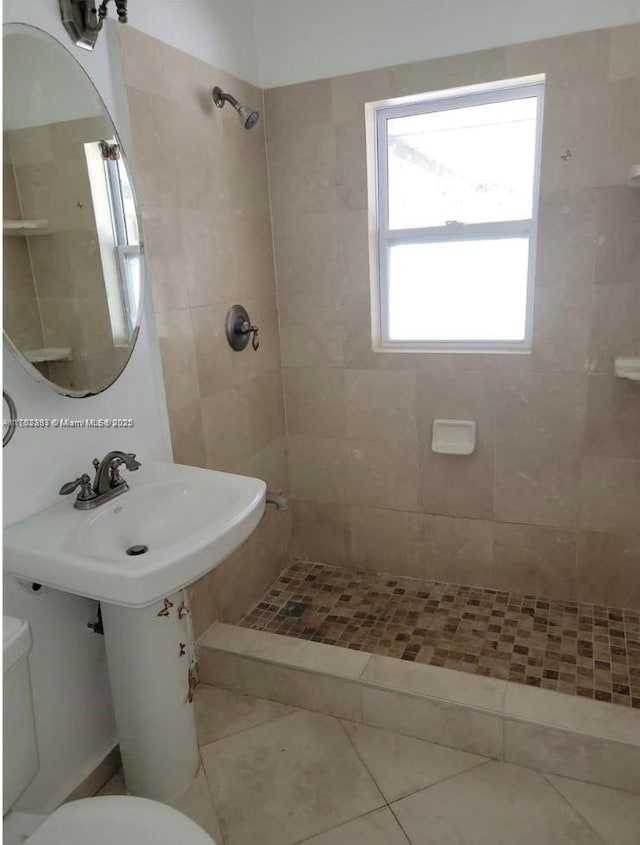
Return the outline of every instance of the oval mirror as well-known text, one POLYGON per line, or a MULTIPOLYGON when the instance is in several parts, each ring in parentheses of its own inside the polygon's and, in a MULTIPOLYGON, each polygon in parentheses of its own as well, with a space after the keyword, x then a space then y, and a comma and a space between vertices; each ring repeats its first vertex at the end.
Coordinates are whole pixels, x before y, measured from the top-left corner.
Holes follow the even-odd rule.
POLYGON ((28 25, 5 25, 3 35, 4 65, 4 144, 3 219, 4 321, 5 339, 27 370, 65 395, 80 397, 96 394, 111 385, 126 366, 137 337, 141 316, 143 265, 139 214, 122 146, 102 99, 76 59, 52 37, 28 25))

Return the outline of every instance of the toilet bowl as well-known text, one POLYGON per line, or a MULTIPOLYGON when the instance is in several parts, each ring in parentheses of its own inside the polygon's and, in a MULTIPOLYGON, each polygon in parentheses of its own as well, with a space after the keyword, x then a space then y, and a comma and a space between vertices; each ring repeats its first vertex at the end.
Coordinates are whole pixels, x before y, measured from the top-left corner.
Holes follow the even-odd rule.
POLYGON ((105 796, 74 801, 61 806, 25 841, 27 845, 128 845, 215 845, 212 839, 196 824, 180 812, 157 802, 142 798, 113 796, 105 796))
POLYGON ((201 828, 182 813, 156 801, 136 797, 108 796, 84 799, 64 804, 47 817, 26 837, 16 832, 20 826, 11 824, 11 808, 33 779, 39 768, 28 662, 32 642, 28 622, 3 616, 3 690, 4 766, 3 793, 5 813, 4 844, 22 843, 29 845, 163 845, 216 845, 213 839, 201 828))

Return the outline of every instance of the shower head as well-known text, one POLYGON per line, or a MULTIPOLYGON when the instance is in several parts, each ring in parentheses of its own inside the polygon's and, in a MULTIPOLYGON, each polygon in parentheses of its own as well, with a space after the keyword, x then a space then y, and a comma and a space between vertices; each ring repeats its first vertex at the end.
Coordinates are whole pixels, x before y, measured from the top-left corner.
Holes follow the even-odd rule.
POLYGON ((213 101, 218 108, 223 108, 225 102, 229 102, 237 112, 241 123, 244 129, 248 130, 253 128, 257 123, 259 119, 259 112, 251 107, 239 104, 235 97, 230 94, 224 92, 220 87, 216 86, 212 90, 213 101))
POLYGON ((243 127, 247 130, 251 129, 256 125, 259 120, 259 112, 251 107, 247 106, 239 106, 237 109, 243 127))

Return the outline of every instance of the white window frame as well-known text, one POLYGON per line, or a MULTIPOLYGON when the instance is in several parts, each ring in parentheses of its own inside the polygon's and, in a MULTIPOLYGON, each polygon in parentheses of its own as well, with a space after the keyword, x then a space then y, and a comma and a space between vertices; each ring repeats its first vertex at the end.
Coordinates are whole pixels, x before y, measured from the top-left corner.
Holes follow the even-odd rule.
POLYGON ((387 100, 366 105, 367 153, 369 199, 369 238, 371 293, 372 342, 375 352, 450 352, 509 353, 530 354, 533 328, 533 309, 544 99, 544 75, 535 76, 387 100), (387 121, 395 118, 531 97, 537 97, 536 140, 533 181, 532 217, 524 220, 450 224, 444 226, 389 230, 387 121), (529 241, 525 336, 522 340, 451 341, 393 340, 389 338, 388 293, 388 259, 391 245, 396 244, 510 238, 524 235, 529 241))
MULTIPOLYGON (((141 245, 130 245, 126 243, 127 235, 118 181, 117 162, 104 159, 98 141, 85 143, 84 147, 96 223, 96 227, 111 327, 113 345, 117 348, 128 348, 137 329, 136 316, 127 263, 135 256, 142 256, 141 245)), ((113 138, 108 143, 116 143, 113 138)))

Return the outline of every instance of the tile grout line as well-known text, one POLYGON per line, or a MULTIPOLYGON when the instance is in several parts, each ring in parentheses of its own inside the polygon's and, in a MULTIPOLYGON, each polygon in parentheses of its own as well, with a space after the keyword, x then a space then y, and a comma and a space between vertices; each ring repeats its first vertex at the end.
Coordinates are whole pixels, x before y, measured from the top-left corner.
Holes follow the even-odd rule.
POLYGON ((364 680, 363 676, 364 676, 371 663, 373 659, 376 655, 374 653, 370 653, 368 658, 362 670, 358 676, 357 680, 364 680))
POLYGON ((365 818, 388 808, 385 806, 381 806, 360 815, 344 821, 311 835, 310 837, 306 837, 305 839, 296 841, 293 845, 303 845, 310 842, 318 836, 322 836, 333 831, 337 830, 346 825, 365 818))
POLYGON ((389 809, 401 830, 403 834, 406 838, 409 843, 409 845, 413 845, 413 843, 399 818, 397 813, 393 806, 394 805, 389 805, 389 809))
POLYGON ((435 745, 439 748, 444 748, 478 757, 483 757, 482 761, 475 764, 459 772, 454 773, 425 786, 420 787, 395 799, 388 800, 379 786, 375 777, 368 766, 348 732, 342 723, 349 720, 332 717, 337 719, 340 723, 355 752, 370 775, 385 801, 387 807, 391 809, 392 805, 437 785, 453 779, 461 775, 492 762, 501 764, 502 761, 482 755, 474 754, 471 752, 465 752, 449 746, 443 746, 417 737, 413 737, 393 731, 389 731, 360 723, 354 722, 354 724, 373 730, 379 730, 399 736, 420 743, 424 743, 428 745, 435 745))
MULTIPOLYGON (((614 845, 616 844, 607 841, 602 836, 577 809, 560 791, 549 779, 546 772, 540 772, 545 781, 561 799, 563 803, 567 805, 571 810, 601 841, 605 845, 614 845)), ((604 789, 608 787, 600 787, 604 789)))
POLYGON ((502 738, 501 747, 501 755, 500 762, 506 762, 507 753, 506 744, 506 721, 504 710, 504 704, 503 706, 503 710, 501 714, 501 740, 502 738))
MULTIPOLYGON (((481 761, 463 770, 447 776, 432 783, 412 791, 388 803, 389 808, 392 809, 393 805, 400 803, 406 799, 431 789, 434 787, 476 770, 491 763, 495 763, 502 765, 502 761, 491 758, 486 758, 481 761)), ((460 751, 460 749, 455 749, 448 746, 437 746, 455 751, 460 751)), ((429 741, 416 739, 418 741, 427 742, 429 741)), ((465 753, 473 754, 471 752, 460 752, 465 753)), ((475 756, 484 756, 482 755, 472 755, 475 756)))
MULTIPOLYGON (((388 806, 409 842, 413 845, 398 816, 396 810, 396 805, 408 798, 431 789, 431 788, 476 770, 491 763, 496 763, 499 765, 504 765, 502 761, 491 758, 487 758, 482 762, 460 772, 453 774, 434 783, 410 793, 392 802, 388 806)), ((607 843, 602 844, 607 845, 607 843)))
MULTIPOLYGON (((285 704, 281 702, 275 702, 269 699, 261 699, 261 700, 283 705, 282 706, 291 708, 292 712, 281 715, 272 719, 246 727, 209 741, 198 745, 199 752, 203 749, 234 736, 245 733, 254 729, 283 720, 292 716, 298 712, 306 709, 291 705, 285 704)), ((248 693, 235 693, 238 695, 245 695, 250 698, 260 699, 260 696, 254 696, 248 693)), ((222 687, 212 687, 216 689, 226 689, 222 687)), ((231 692, 236 692, 232 690, 225 690, 231 692)), ((306 711, 309 712, 319 712, 317 711, 306 711)), ((206 686, 214 686, 208 684, 206 686)))
POLYGON ((222 829, 218 815, 205 764, 202 755, 200 746, 198 746, 198 752, 202 771, 209 800, 216 824, 218 830, 222 838, 220 845, 226 845, 226 841, 227 837, 222 829))
MULTIPOLYGON (((346 729, 342 723, 342 720, 336 717, 330 717, 336 719, 340 726, 341 730, 358 759, 368 774, 371 780, 375 786, 383 801, 384 806, 388 807, 389 803, 386 798, 376 779, 365 761, 359 752, 355 744, 346 729)), ((354 723, 358 725, 363 723, 354 723)))

